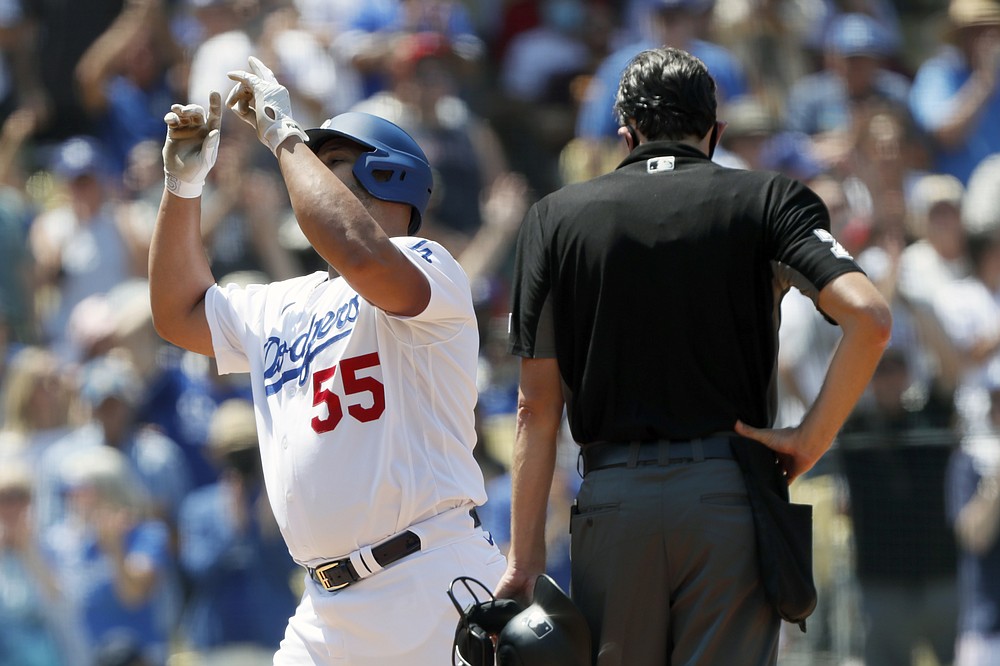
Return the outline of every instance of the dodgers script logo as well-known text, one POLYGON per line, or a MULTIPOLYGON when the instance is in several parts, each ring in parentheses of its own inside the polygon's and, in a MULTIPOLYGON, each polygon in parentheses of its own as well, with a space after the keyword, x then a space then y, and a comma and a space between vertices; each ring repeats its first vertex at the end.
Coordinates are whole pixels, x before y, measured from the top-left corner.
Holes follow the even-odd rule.
POLYGON ((270 336, 264 344, 264 368, 265 394, 269 396, 278 392, 286 382, 297 379, 300 386, 308 380, 313 359, 324 349, 349 335, 353 330, 352 324, 356 321, 359 313, 359 298, 356 294, 352 299, 339 307, 322 315, 313 315, 305 332, 288 342, 277 336, 270 336), (287 360, 289 367, 285 367, 287 360))

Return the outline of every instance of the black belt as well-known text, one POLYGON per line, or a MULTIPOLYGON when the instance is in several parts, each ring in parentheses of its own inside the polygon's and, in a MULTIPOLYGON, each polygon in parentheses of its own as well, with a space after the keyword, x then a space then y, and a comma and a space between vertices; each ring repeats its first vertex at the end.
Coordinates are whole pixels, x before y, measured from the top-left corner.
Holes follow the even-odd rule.
MULTIPOLYGON (((335 591, 346 587, 362 579, 351 560, 347 557, 322 564, 316 567, 306 567, 311 579, 328 591, 335 591)), ((411 530, 407 530, 371 547, 372 558, 383 568, 420 550, 421 544, 419 536, 411 530)), ((469 513, 473 519, 475 528, 480 525, 480 520, 474 507, 469 513)))
POLYGON ((665 465, 711 459, 734 459, 730 444, 731 436, 723 435, 691 440, 658 440, 642 442, 626 442, 616 443, 604 442, 589 444, 581 447, 581 457, 583 464, 583 474, 598 470, 619 467, 631 467, 651 465, 665 465))

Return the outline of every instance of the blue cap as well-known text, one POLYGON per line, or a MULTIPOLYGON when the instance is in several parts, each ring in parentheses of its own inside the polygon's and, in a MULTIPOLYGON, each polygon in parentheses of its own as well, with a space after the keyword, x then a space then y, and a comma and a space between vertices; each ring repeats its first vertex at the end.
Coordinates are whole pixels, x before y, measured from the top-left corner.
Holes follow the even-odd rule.
POLYGON ((865 14, 850 13, 837 16, 829 25, 826 34, 826 49, 844 57, 859 56, 887 56, 893 52, 895 40, 889 30, 875 19, 865 14))
POLYGON ((101 146, 94 138, 87 136, 75 136, 65 141, 54 150, 49 169, 58 176, 67 180, 72 180, 84 175, 102 173, 108 168, 101 146))

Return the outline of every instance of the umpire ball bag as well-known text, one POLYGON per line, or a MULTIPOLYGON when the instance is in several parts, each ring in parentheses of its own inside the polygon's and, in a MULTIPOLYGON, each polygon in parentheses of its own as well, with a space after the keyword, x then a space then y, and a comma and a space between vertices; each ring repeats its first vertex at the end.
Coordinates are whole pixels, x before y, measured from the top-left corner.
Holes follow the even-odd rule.
POLYGON ((459 577, 454 580, 448 593, 460 616, 453 648, 453 663, 462 666, 588 666, 591 662, 591 640, 589 628, 582 614, 569 598, 549 576, 542 574, 536 579, 532 604, 525 609, 513 599, 496 599, 482 583, 470 577, 459 577), (455 584, 463 585, 475 601, 463 609, 454 594, 455 584), (485 591, 484 599, 480 600, 470 583, 485 591))

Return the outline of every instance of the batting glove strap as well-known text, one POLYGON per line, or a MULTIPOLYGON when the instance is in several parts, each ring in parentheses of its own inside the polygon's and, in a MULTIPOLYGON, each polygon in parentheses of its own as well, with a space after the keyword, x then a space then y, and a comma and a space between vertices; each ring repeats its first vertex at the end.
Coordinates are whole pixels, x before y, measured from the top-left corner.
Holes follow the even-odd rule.
POLYGON ((254 127, 260 140, 274 153, 283 142, 293 136, 298 136, 304 142, 309 141, 306 133, 292 117, 289 91, 275 79, 273 72, 255 57, 251 56, 248 61, 251 72, 241 71, 229 72, 228 77, 237 82, 227 97, 226 104, 243 120, 254 127))
POLYGON ((195 182, 186 182, 171 173, 165 171, 165 187, 168 191, 177 196, 183 198, 196 198, 201 196, 204 188, 205 181, 195 182))
MULTIPOLYGON (((275 121, 266 127, 262 127, 258 120, 258 134, 262 142, 270 148, 273 153, 276 153, 277 149, 284 141, 293 136, 298 136, 304 142, 308 142, 308 136, 298 123, 289 117, 281 117, 281 119, 275 121)), ((265 116, 274 110, 270 107, 265 107, 264 112, 265 116)))
POLYGON ((168 139, 163 150, 165 181, 166 189, 177 196, 184 198, 195 198, 201 196, 208 174, 215 163, 218 151, 220 134, 218 130, 213 130, 201 141, 191 138, 179 140, 168 139))

